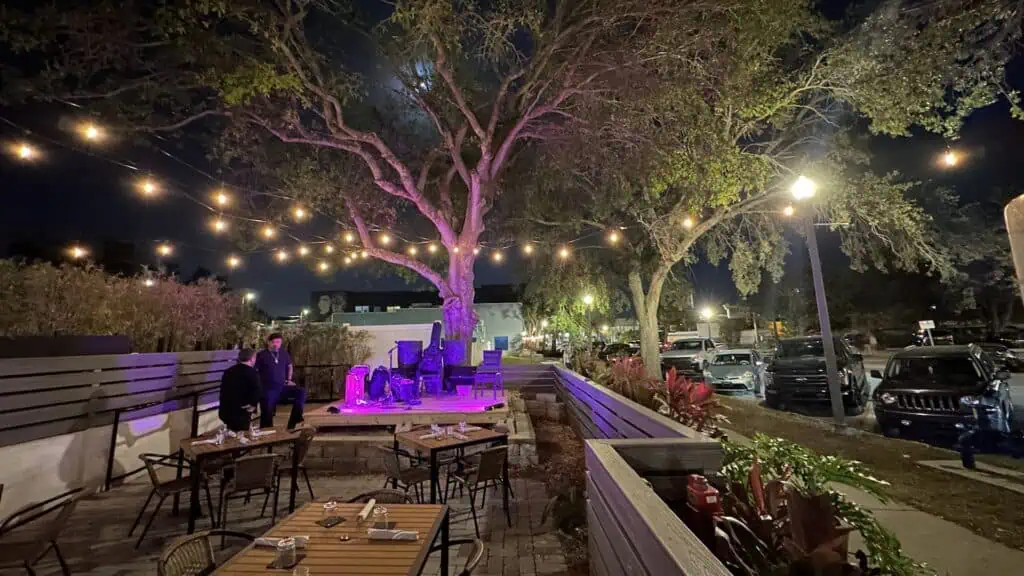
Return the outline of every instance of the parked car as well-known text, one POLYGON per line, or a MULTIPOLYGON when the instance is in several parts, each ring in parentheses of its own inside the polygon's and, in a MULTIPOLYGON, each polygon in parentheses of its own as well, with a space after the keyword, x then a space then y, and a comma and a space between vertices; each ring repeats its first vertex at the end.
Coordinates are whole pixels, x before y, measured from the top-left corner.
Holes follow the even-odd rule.
POLYGON ((891 436, 911 435, 916 436, 957 435, 964 417, 968 416, 976 420, 978 429, 986 433, 1008 434, 1012 428, 1013 408, 1009 388, 1010 373, 999 369, 986 352, 978 345, 951 345, 909 349, 898 352, 891 357, 883 375, 874 369, 871 375, 882 379, 873 395, 876 418, 884 434, 891 436))
POLYGON ((708 365, 704 372, 705 380, 717 393, 744 393, 763 394, 764 386, 764 364, 758 352, 750 349, 726 349, 716 351, 712 356, 708 365))
POLYGON ((606 346, 598 353, 598 357, 602 360, 607 361, 639 355, 639 347, 634 347, 627 343, 611 343, 606 346))
MULTIPOLYGON (((799 404, 827 406, 831 403, 826 371, 822 336, 785 339, 778 342, 772 362, 767 367, 765 395, 766 402, 769 407, 780 409, 799 404)), ((858 414, 863 411, 869 398, 870 389, 867 382, 862 355, 853 351, 841 338, 833 337, 843 403, 847 413, 858 414)))
POLYGON ((692 337, 674 341, 668 349, 660 354, 663 373, 674 367, 677 371, 703 373, 710 357, 717 345, 710 338, 692 337))
POLYGON ((990 356, 998 368, 1004 368, 1011 372, 1020 372, 1024 371, 1024 360, 1004 344, 987 342, 984 342, 977 345, 990 356))

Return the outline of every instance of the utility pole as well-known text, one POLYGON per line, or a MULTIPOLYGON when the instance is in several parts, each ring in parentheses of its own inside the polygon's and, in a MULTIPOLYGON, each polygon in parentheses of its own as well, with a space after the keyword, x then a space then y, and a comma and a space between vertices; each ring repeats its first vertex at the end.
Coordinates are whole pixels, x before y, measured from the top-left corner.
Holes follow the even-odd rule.
POLYGON ((831 406, 836 426, 843 427, 845 414, 841 392, 836 355, 825 293, 815 227, 812 215, 805 218, 806 239, 811 267, 815 295, 826 366, 826 373, 831 406))

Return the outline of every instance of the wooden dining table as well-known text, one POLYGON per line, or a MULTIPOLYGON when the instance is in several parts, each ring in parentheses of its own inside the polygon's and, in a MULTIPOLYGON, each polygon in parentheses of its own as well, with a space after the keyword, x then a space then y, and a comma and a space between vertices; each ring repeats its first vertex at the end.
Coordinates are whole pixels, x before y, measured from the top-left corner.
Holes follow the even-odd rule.
POLYGON ((245 444, 237 437, 227 437, 221 445, 203 442, 216 437, 216 431, 207 432, 197 437, 184 439, 179 444, 184 455, 191 463, 191 496, 187 533, 192 534, 195 529, 196 520, 201 514, 199 495, 203 465, 212 459, 234 457, 241 453, 259 449, 266 449, 278 445, 293 443, 291 469, 291 485, 289 499, 289 513, 294 512, 297 492, 297 478, 299 466, 297 443, 301 437, 299 430, 290 430, 284 427, 261 429, 262 435, 255 439, 249 438, 249 431, 244 432, 248 440, 245 444))
MULTIPOLYGON (((394 524, 396 529, 418 532, 417 540, 369 540, 366 530, 375 523, 372 516, 365 521, 359 521, 358 516, 365 504, 340 504, 329 514, 345 518, 343 522, 328 529, 316 523, 327 516, 322 501, 308 504, 274 526, 263 536, 278 538, 301 536, 308 536, 309 540, 305 548, 296 550, 301 557, 296 567, 306 567, 312 576, 416 576, 422 572, 434 542, 440 538, 440 574, 448 574, 449 556, 449 508, 445 505, 413 504, 386 504, 388 522, 394 524)), ((268 568, 275 558, 276 550, 270 547, 257 547, 254 542, 216 569, 215 574, 226 576, 252 576, 293 572, 268 568)))
MULTIPOLYGON (((421 428, 395 434, 394 449, 398 449, 401 444, 418 452, 428 454, 430 470, 430 504, 436 503, 439 483, 439 455, 444 452, 452 450, 463 450, 469 447, 483 444, 508 445, 508 434, 484 428, 479 428, 461 433, 464 438, 451 435, 441 438, 423 438, 431 434, 430 429, 421 428)), ((504 509, 508 511, 508 458, 505 459, 503 473, 503 501, 504 509)))

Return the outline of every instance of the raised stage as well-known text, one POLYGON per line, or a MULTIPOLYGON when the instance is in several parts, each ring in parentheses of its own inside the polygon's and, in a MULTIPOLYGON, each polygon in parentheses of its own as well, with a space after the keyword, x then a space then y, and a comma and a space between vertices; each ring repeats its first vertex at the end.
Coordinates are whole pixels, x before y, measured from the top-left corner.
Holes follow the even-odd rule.
POLYGON ((441 397, 425 396, 421 398, 421 403, 410 406, 404 403, 395 403, 388 406, 373 404, 357 406, 345 406, 344 401, 339 401, 305 412, 304 417, 307 424, 320 428, 334 428, 380 426, 411 426, 435 424, 443 425, 456 424, 463 422, 470 424, 497 424, 509 418, 509 411, 504 395, 499 395, 496 400, 489 391, 477 398, 452 396, 441 397), (337 413, 332 413, 332 407, 337 409, 337 413))

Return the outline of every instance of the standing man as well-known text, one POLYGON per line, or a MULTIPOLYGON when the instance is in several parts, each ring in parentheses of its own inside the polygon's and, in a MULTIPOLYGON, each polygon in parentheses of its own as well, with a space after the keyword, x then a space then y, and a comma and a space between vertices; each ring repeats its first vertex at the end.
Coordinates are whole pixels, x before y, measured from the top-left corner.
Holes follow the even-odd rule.
POLYGON ((303 413, 306 396, 305 390, 295 385, 292 379, 293 367, 289 354, 282 347, 283 340, 280 333, 271 333, 267 339, 267 348, 259 352, 256 358, 256 368, 259 373, 262 388, 261 413, 261 427, 272 427, 275 411, 280 400, 291 400, 292 406, 287 428, 292 429, 303 420, 303 413))
POLYGON ((218 416, 228 429, 238 432, 248 430, 252 414, 256 409, 261 397, 260 382, 258 373, 254 366, 256 359, 256 353, 251 349, 244 348, 238 351, 237 363, 223 372, 219 396, 218 416))

